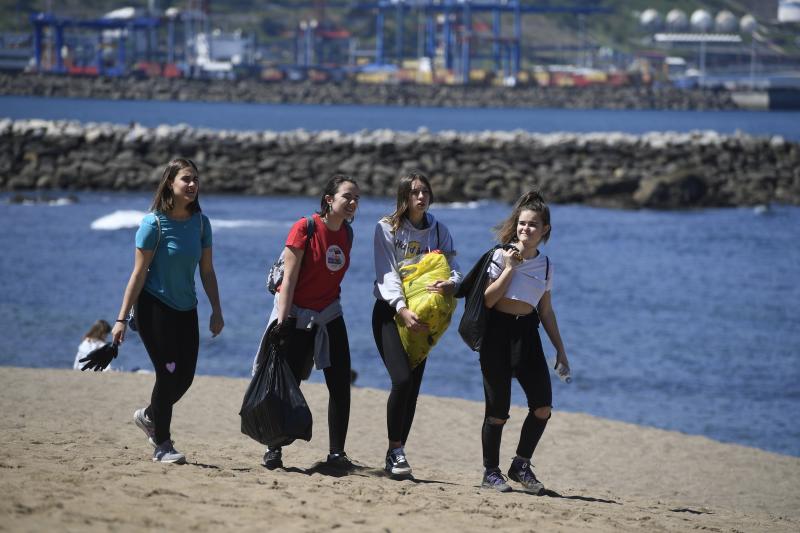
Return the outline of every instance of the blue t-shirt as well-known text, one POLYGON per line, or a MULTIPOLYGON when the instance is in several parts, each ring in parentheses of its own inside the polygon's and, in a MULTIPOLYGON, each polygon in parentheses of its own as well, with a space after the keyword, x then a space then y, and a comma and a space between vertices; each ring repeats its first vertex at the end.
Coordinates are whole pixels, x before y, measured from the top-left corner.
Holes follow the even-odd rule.
POLYGON ((144 290, 172 308, 183 311, 194 309, 197 304, 194 279, 196 269, 201 257, 202 249, 212 247, 212 235, 211 226, 207 217, 201 213, 194 213, 188 220, 174 220, 161 213, 150 213, 144 217, 136 234, 136 247, 143 250, 154 250, 158 241, 158 248, 155 252, 147 274, 144 290), (155 218, 157 215, 161 226, 161 233, 159 241, 159 228, 155 218))

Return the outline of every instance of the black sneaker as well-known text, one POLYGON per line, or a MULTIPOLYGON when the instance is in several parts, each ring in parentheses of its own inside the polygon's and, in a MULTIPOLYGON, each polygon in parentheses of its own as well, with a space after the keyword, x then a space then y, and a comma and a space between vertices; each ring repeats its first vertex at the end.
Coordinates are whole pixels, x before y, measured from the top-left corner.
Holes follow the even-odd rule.
POLYGON ((522 484, 525 491, 539 495, 544 492, 544 485, 536 477, 531 468, 531 463, 527 460, 515 458, 512 463, 508 471, 508 475, 509 479, 522 484))
POLYGON ((389 475, 402 476, 408 476, 413 472, 407 460, 405 454, 404 449, 401 447, 387 451, 385 466, 385 470, 389 475))
POLYGON ((481 485, 482 488, 491 488, 503 493, 512 491, 512 488, 506 483, 506 479, 501 472, 499 468, 492 468, 490 469, 486 469, 484 473, 481 485))
POLYGON ((345 452, 340 452, 336 453, 332 453, 328 454, 326 461, 326 466, 332 467, 338 470, 349 471, 354 469, 354 465, 350 459, 345 452))
POLYGON ((270 470, 272 470, 283 467, 282 458, 282 451, 280 447, 272 449, 268 449, 264 455, 262 465, 270 470))

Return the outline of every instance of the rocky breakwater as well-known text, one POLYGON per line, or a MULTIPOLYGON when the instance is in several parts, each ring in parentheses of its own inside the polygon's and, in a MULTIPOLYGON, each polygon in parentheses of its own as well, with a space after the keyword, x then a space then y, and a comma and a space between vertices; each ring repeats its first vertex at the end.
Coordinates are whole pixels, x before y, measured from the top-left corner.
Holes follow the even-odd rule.
POLYGON ((541 190, 552 203, 583 203, 615 207, 679 209, 692 207, 753 205, 774 202, 800 205, 800 144, 779 137, 761 138, 705 132, 634 135, 610 133, 580 134, 533 134, 519 131, 470 133, 397 132, 382 130, 346 134, 335 131, 309 132, 301 130, 281 133, 270 131, 233 132, 191 128, 186 125, 149 127, 34 120, 1 120, 0 125, 0 190, 60 189, 153 190, 165 163, 177 155, 194 159, 200 167, 204 191, 268 195, 317 195, 322 180, 335 172, 349 174, 358 180, 365 195, 392 196, 398 174, 415 167, 430 175, 439 200, 512 199, 531 187, 541 190))
POLYGON ((600 87, 501 87, 358 83, 351 81, 317 83, 307 82, 265 82, 253 79, 237 80, 153 79, 82 77, 30 74, 0 74, 0 95, 49 96, 76 98, 237 102, 315 104, 392 105, 405 106, 551 108, 611 109, 714 110, 730 110, 739 108, 727 90, 684 90, 671 87, 654 88, 646 86, 600 87))

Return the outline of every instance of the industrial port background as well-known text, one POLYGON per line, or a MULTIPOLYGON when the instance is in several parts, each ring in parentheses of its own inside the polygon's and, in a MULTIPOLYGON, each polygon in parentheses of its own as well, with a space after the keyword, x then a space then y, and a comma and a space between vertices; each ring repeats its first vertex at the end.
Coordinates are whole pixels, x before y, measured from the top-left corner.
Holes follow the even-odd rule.
MULTIPOLYGON (((599 49, 611 50, 622 67, 633 58, 654 48, 640 22, 640 14, 648 9, 655 9, 663 16, 671 9, 680 9, 689 14, 698 9, 706 9, 712 16, 727 9, 738 18, 750 13, 759 23, 759 56, 763 64, 796 65, 800 62, 800 24, 777 24, 778 0, 723 0, 689 1, 643 0, 558 0, 521 2, 524 6, 560 8, 550 13, 530 13, 521 18, 521 59, 523 68, 538 64, 574 64, 584 66, 599 49), (558 10, 571 7, 600 7, 608 11, 584 15, 558 10)), ((128 6, 146 10, 149 4, 162 11, 170 7, 204 9, 209 15, 210 27, 226 32, 239 31, 254 38, 258 44, 260 64, 283 64, 295 62, 297 58, 295 45, 298 26, 311 22, 334 31, 346 32, 354 41, 353 46, 368 53, 375 48, 376 24, 375 10, 366 7, 376 2, 350 1, 291 1, 263 2, 243 0, 192 2, 93 0, 0 0, 0 32, 29 32, 32 28, 30 17, 32 13, 47 12, 57 16, 85 19, 97 18, 115 9, 128 6)), ((413 59, 419 56, 420 44, 417 32, 420 17, 410 10, 404 18, 403 58, 413 59)), ((385 18, 384 33, 388 63, 396 60, 396 18, 389 13, 385 18)), ((472 21, 479 27, 492 27, 491 13, 475 13, 472 21)), ((328 59, 341 64, 353 59, 341 48, 328 59)), ((504 33, 509 35, 512 24, 510 13, 503 14, 504 33)), ((472 63, 474 68, 491 68, 489 59, 478 59, 472 63)), ((677 53, 691 60, 693 53, 677 53)))

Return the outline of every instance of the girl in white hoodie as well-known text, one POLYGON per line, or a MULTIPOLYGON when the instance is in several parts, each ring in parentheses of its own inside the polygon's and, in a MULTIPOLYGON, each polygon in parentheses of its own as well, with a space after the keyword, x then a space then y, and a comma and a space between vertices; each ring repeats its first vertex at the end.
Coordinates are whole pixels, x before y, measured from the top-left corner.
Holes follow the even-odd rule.
POLYGON ((396 210, 378 222, 375 229, 374 250, 376 277, 374 292, 376 299, 372 319, 373 332, 376 344, 391 379, 392 385, 387 407, 388 450, 386 456, 385 471, 392 476, 409 476, 412 472, 403 450, 410 431, 426 361, 412 369, 406 352, 402 345, 395 319, 395 315, 409 329, 416 332, 426 331, 429 327, 408 307, 404 296, 399 268, 401 262, 438 249, 446 254, 451 270, 449 279, 439 280, 427 287, 428 291, 444 294, 453 294, 462 278, 455 256, 453 240, 446 226, 427 211, 434 198, 429 179, 419 171, 412 171, 402 177, 398 184, 396 210))

